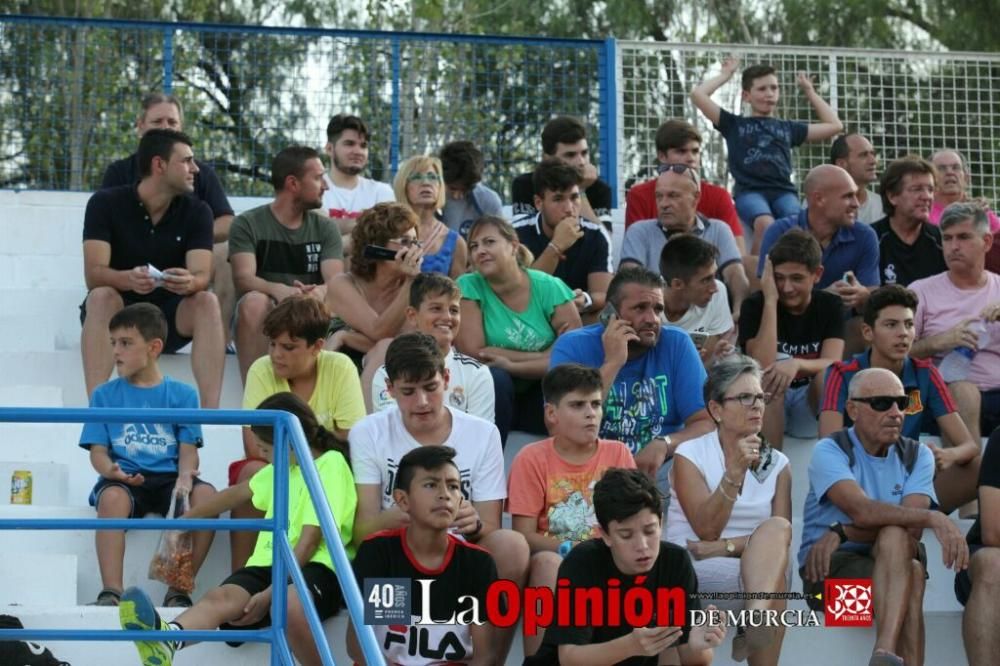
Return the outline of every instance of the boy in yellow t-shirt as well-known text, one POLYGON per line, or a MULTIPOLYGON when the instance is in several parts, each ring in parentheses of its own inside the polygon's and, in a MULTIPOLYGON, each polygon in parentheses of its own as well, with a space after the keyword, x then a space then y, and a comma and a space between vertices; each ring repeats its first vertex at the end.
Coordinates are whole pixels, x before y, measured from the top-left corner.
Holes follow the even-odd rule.
MULTIPOLYGON (((317 420, 324 428, 343 441, 347 441, 349 429, 366 414, 360 380, 353 364, 346 355, 323 349, 330 322, 330 313, 323 303, 308 295, 287 298, 272 309, 264 319, 263 332, 268 340, 268 355, 255 360, 248 373, 243 400, 243 409, 254 410, 266 398, 280 392, 292 392, 309 405, 317 420)), ((249 428, 244 428, 244 442, 245 458, 231 463, 229 471, 229 485, 236 485, 248 480, 265 465, 258 452, 249 428)), ((230 532, 232 572, 245 565, 255 542, 256 532, 230 532)), ((247 503, 233 511, 233 518, 257 518, 262 515, 247 503)))
MULTIPOLYGON (((224 628, 257 629, 270 625, 272 544, 271 532, 262 532, 246 567, 237 571, 170 623, 163 622, 149 598, 139 587, 130 588, 123 594, 119 609, 121 628, 134 630, 207 629, 224 628)), ((293 452, 290 456, 288 538, 321 621, 335 614, 341 606, 342 594, 311 498, 293 452)), ((301 422, 324 491, 336 521, 340 538, 350 558, 356 551, 351 545, 357 498, 344 444, 318 423, 308 406, 293 394, 284 391, 261 402, 260 408, 288 411, 301 422)), ((191 518, 215 515, 250 501, 268 517, 272 517, 274 470, 270 463, 250 480, 227 489, 185 516, 191 518)), ((289 584, 287 594, 287 638, 295 656, 302 664, 319 664, 320 659, 295 587, 289 584)), ((176 641, 137 641, 136 645, 144 666, 170 666, 175 652, 186 645, 176 641)), ((272 460, 273 427, 253 425, 252 429, 264 458, 272 460)))

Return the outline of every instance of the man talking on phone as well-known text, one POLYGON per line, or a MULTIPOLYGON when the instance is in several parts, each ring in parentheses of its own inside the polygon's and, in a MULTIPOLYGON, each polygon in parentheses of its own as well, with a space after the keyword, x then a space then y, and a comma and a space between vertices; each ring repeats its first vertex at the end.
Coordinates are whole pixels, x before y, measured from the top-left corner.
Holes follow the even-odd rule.
POLYGON ((324 302, 329 281, 344 270, 341 235, 337 224, 320 212, 327 185, 324 177, 325 169, 317 151, 305 146, 291 146, 279 152, 272 161, 271 180, 276 196, 271 203, 246 211, 236 217, 230 231, 230 259, 239 300, 236 308, 234 336, 242 379, 245 384, 248 369, 256 359, 267 353, 267 341, 261 329, 262 321, 275 305, 289 296, 305 294, 324 302))
POLYGON ((226 348, 218 298, 207 290, 212 273, 213 215, 207 203, 189 196, 194 190, 194 177, 199 173, 190 138, 177 131, 152 128, 141 137, 137 154, 140 182, 100 190, 91 197, 86 208, 83 238, 84 273, 88 294, 81 308, 81 350, 88 396, 109 377, 114 363, 107 328, 113 316, 127 305, 148 301, 162 310, 169 325, 164 351, 173 353, 193 340, 192 365, 202 408, 218 408, 221 391, 226 348))
POLYGON ((714 426, 704 406, 703 387, 707 375, 696 348, 689 335, 677 327, 663 325, 663 281, 659 274, 640 266, 628 265, 620 269, 609 285, 606 305, 599 323, 564 333, 552 346, 550 368, 565 363, 578 363, 599 369, 607 391, 599 437, 606 439, 617 439, 629 446, 639 469, 656 478, 661 491, 668 489, 665 462, 680 443, 708 433, 714 426))

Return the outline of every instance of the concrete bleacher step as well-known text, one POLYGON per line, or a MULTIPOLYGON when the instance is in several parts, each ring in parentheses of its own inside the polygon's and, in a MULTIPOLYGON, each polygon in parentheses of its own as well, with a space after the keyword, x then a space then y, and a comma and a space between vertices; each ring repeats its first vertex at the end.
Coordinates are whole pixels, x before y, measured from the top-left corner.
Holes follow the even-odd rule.
POLYGON ((51 462, 25 461, 15 462, 0 459, 0 505, 9 504, 11 497, 10 493, 12 476, 15 471, 26 471, 31 473, 31 503, 36 504, 61 506, 67 504, 68 494, 68 478, 69 474, 68 465, 51 462))
POLYGON ((23 605, 37 605, 48 604, 62 606, 68 606, 77 604, 77 558, 73 554, 5 549, 3 553, 3 565, 0 569, 0 587, 4 601, 15 601, 23 605))
MULTIPOLYGON (((32 383, 28 382, 22 383, 14 383, 0 386, 0 405, 7 407, 64 407, 62 387, 44 383, 32 383)), ((5 367, 4 376, 9 377, 14 381, 26 379, 24 375, 16 374, 5 367)))
MULTIPOLYGON (((117 609, 80 606, 0 606, 0 614, 11 614, 19 617, 26 628, 111 630, 120 628, 117 609)), ((247 644, 234 649, 223 643, 202 643, 178 652, 173 662, 177 666, 267 666, 270 662, 270 649, 266 644, 247 644)), ((139 663, 134 644, 119 641, 91 642, 47 642, 43 643, 59 659, 64 660, 73 666, 94 666, 101 664, 125 666, 139 663)), ((344 637, 347 624, 346 611, 324 622, 324 627, 336 664, 351 664, 347 656, 344 637)), ((169 621, 176 617, 182 609, 165 609, 159 609, 163 618, 169 621)))
MULTIPOLYGON (((0 530, 0 553, 46 553, 72 556, 76 559, 75 603, 85 604, 93 602, 101 588, 93 531, 79 530, 0 530)), ((158 544, 160 532, 147 530, 132 530, 127 533, 124 575, 124 586, 141 585, 157 602, 163 598, 167 586, 148 578, 149 563, 158 544)), ((231 568, 228 532, 218 532, 209 554, 196 579, 195 599, 221 582, 229 575, 231 568)), ((96 514, 91 507, 77 507, 0 505, 0 519, 78 518, 93 518, 96 514)), ((61 594, 55 582, 44 579, 37 581, 43 603, 57 605, 57 601, 45 601, 49 592, 54 600, 61 594)), ((20 602, 19 599, 0 593, 0 602, 20 602)))

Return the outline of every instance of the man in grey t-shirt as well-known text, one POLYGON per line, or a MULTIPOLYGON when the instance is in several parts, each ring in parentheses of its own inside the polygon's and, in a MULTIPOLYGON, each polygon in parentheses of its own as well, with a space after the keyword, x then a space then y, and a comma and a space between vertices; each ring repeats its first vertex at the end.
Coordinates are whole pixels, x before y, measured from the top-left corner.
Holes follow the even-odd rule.
POLYGON ((275 188, 275 199, 271 203, 245 212, 236 217, 230 230, 230 258, 235 286, 240 297, 236 308, 235 339, 242 378, 245 382, 247 372, 253 361, 267 353, 267 340, 260 329, 263 321, 274 305, 290 296, 306 294, 324 303, 328 281, 344 270, 341 234, 336 223, 316 210, 323 206, 323 193, 327 188, 324 180, 325 168, 317 151, 309 147, 293 146, 281 151, 272 161, 272 183, 275 188))
POLYGON ((502 202, 500 196, 493 190, 481 183, 484 161, 482 153, 471 141, 454 141, 444 146, 439 153, 447 194, 445 205, 442 211, 443 221, 449 228, 459 232, 464 239, 467 235, 467 231, 476 220, 485 215, 502 216, 502 202))
POLYGON ((725 222, 702 217, 697 212, 697 205, 700 194, 700 177, 697 171, 686 164, 661 164, 655 188, 658 218, 636 222, 627 229, 622 248, 620 266, 630 263, 642 265, 659 273, 661 253, 668 237, 678 233, 690 233, 714 245, 719 251, 718 265, 719 273, 729 292, 732 311, 737 318, 742 303, 749 291, 749 284, 738 247, 731 230, 725 222))

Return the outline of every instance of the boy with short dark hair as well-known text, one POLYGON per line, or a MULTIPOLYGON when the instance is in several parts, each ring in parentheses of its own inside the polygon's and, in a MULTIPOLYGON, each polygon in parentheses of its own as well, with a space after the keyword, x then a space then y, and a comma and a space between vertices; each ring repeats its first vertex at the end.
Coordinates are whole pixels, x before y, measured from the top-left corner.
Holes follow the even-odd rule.
POLYGON ((843 357, 844 339, 843 305, 840 297, 828 291, 814 290, 823 273, 819 242, 808 232, 795 228, 782 235, 769 252, 761 282, 761 290, 744 301, 739 320, 738 345, 764 368, 763 390, 772 396, 765 409, 762 433, 771 445, 780 450, 785 432, 798 437, 814 436, 824 370, 843 357))
POLYGON ((750 255, 758 255, 764 231, 777 219, 798 214, 800 208, 797 190, 791 180, 792 170, 791 149, 807 141, 813 142, 827 140, 843 130, 843 125, 837 114, 816 92, 810 79, 805 73, 798 73, 798 84, 822 122, 810 124, 779 119, 775 113, 780 93, 774 67, 761 64, 747 67, 742 74, 742 101, 750 106, 751 116, 735 115, 722 108, 711 99, 712 94, 730 80, 740 65, 738 59, 730 57, 723 60, 721 73, 704 81, 693 89, 691 96, 693 102, 725 138, 728 150, 729 169, 735 181, 734 201, 740 217, 755 233, 750 255))
MULTIPOLYGON (((99 518, 140 518, 151 511, 163 515, 168 512, 172 497, 179 492, 189 493, 191 506, 196 506, 212 497, 216 489, 197 477, 199 464, 198 450, 202 445, 201 426, 196 424, 119 423, 86 423, 83 427, 79 445, 89 451, 91 464, 101 477, 91 493, 90 504, 96 507, 99 518)), ((112 317, 109 327, 114 361, 119 377, 96 388, 90 402, 91 408, 132 408, 139 414, 143 408, 198 409, 198 399, 194 388, 161 374, 157 363, 167 335, 167 324, 161 309, 149 303, 138 303, 125 307, 112 317)), ((103 588, 94 605, 117 606, 123 590, 124 531, 98 529, 95 540, 103 588)), ((214 535, 210 530, 194 534, 193 570, 196 575, 206 556, 214 535)), ((191 606, 191 600, 186 592, 169 587, 163 603, 167 606, 191 606)))
MULTIPOLYGON (((594 485, 608 468, 635 468, 635 463, 627 446, 619 441, 598 439, 598 434, 603 412, 603 385, 599 370, 569 362, 550 369, 542 379, 546 419, 552 437, 525 446, 515 457, 509 474, 507 511, 512 515, 512 528, 524 535, 532 551, 529 586, 555 588, 557 571, 563 558, 577 543, 600 536, 591 498, 594 485)), ((544 630, 533 636, 525 635, 525 654, 533 654, 542 641, 544 630)))
MULTIPOLYGON (((641 471, 614 468, 607 470, 594 487, 593 504, 601 536, 581 544, 571 550, 559 568, 558 578, 568 580, 571 599, 575 588, 607 588, 610 580, 620 581, 619 617, 625 617, 624 600, 632 587, 643 587, 653 593, 660 588, 681 587, 687 595, 687 610, 699 609, 696 576, 688 554, 679 546, 662 541, 662 498, 655 485, 641 471)), ((725 635, 725 627, 664 626, 633 627, 625 623, 615 625, 609 621, 603 626, 550 626, 539 652, 525 662, 536 666, 564 663, 584 663, 594 666, 621 664, 629 666, 654 666, 661 663, 699 663, 712 663, 712 649, 721 643, 725 635), (676 650, 675 661, 665 662, 661 657, 668 651, 676 650)), ((656 625, 665 624, 670 618, 655 617, 656 625)), ((559 616, 559 598, 557 594, 554 618, 559 616)), ((612 617, 611 609, 605 608, 604 619, 612 617)))
POLYGON ((441 212, 442 220, 449 228, 459 232, 464 239, 469 229, 476 219, 485 215, 503 216, 503 204, 499 194, 481 182, 485 164, 483 154, 473 142, 466 140, 452 141, 442 147, 438 155, 442 166, 442 172, 446 194, 445 204, 441 212))
MULTIPOLYGON (((349 435, 352 463, 358 495, 358 507, 354 532, 356 541, 377 531, 399 528, 406 524, 407 516, 394 502, 393 489, 400 461, 407 452, 422 446, 449 446, 455 449, 464 499, 451 525, 455 533, 497 555, 499 576, 524 586, 530 554, 522 534, 501 527, 502 504, 506 496, 503 456, 499 432, 494 424, 462 412, 444 402, 450 378, 437 341, 429 334, 417 332, 397 336, 387 348, 385 366, 389 394, 396 400, 395 406, 365 417, 352 428, 349 435)), ((492 653, 501 664, 506 657, 513 635, 512 628, 496 631, 492 653)))
MULTIPOLYGON (((449 376, 448 388, 445 397, 450 406, 490 422, 495 420, 495 398, 493 378, 488 367, 477 360, 458 351, 453 344, 461 325, 461 314, 460 309, 461 291, 452 279, 439 273, 421 273, 415 278, 410 288, 409 306, 405 310, 406 321, 409 328, 434 336, 444 357, 449 376)), ((387 374, 384 365, 376 370, 372 383, 371 397, 373 410, 380 411, 395 405, 395 401, 387 389, 387 374)))
MULTIPOLYGON (((403 526, 375 533, 360 543, 354 563, 355 576, 363 589, 366 578, 409 578, 412 582, 410 599, 411 624, 375 625, 376 636, 387 662, 400 665, 438 663, 445 652, 449 663, 491 665, 495 663, 492 648, 494 626, 487 624, 420 625, 421 637, 417 642, 408 640, 409 632, 418 630, 415 624, 420 619, 418 609, 430 607, 432 617, 440 621, 469 608, 468 603, 459 603, 459 597, 469 595, 477 599, 481 614, 485 608, 487 588, 498 578, 496 566, 489 552, 451 533, 450 527, 458 517, 463 502, 461 473, 455 461, 456 451, 449 446, 423 446, 409 451, 398 462, 393 491, 394 503, 408 519, 403 526), (432 579, 430 601, 423 600, 423 589, 417 579, 432 579)), ((365 663, 352 625, 349 621, 346 634, 348 654, 357 664, 365 663)))
POLYGON ((980 449, 961 417, 946 384, 931 359, 911 358, 910 353, 915 336, 914 316, 918 303, 917 294, 900 285, 887 285, 874 290, 864 306, 862 335, 871 347, 847 360, 835 363, 827 369, 822 407, 819 419, 819 437, 826 437, 854 423, 846 413, 849 383, 857 373, 868 368, 884 368, 899 376, 910 402, 904 412, 901 436, 919 440, 921 433, 941 433, 943 445, 931 447, 937 467, 934 483, 939 505, 945 513, 975 498, 980 466, 980 449))

